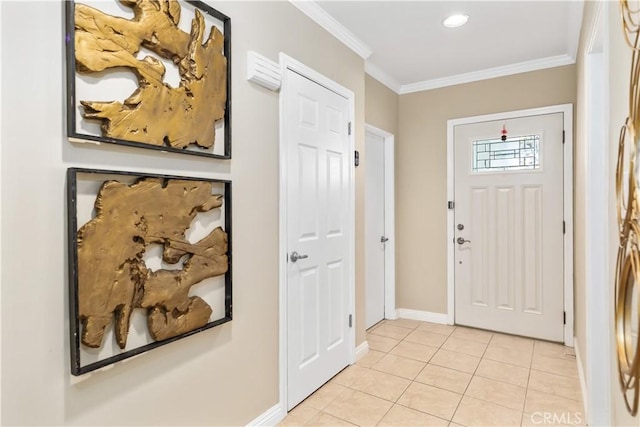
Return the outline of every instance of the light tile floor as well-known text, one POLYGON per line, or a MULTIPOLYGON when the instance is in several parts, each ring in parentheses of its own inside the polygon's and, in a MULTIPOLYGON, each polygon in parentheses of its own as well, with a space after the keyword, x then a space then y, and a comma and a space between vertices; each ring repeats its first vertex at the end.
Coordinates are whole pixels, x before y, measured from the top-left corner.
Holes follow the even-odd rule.
POLYGON ((372 426, 518 426, 585 425, 578 372, 573 349, 558 344, 463 327, 400 319, 392 321, 386 320, 366 331, 370 352, 355 364, 342 371, 290 412, 280 425, 337 426, 349 425, 372 426))

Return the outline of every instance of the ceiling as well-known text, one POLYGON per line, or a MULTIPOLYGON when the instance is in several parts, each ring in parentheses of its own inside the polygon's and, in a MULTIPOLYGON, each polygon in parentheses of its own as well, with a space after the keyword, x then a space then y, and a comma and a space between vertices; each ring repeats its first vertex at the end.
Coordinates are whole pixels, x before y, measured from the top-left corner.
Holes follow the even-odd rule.
POLYGON ((292 2, 365 58, 368 73, 399 93, 406 93, 527 71, 574 63, 582 18, 583 1, 344 1, 292 2), (452 29, 444 27, 441 22, 452 13, 464 13, 471 17, 465 26, 452 29))

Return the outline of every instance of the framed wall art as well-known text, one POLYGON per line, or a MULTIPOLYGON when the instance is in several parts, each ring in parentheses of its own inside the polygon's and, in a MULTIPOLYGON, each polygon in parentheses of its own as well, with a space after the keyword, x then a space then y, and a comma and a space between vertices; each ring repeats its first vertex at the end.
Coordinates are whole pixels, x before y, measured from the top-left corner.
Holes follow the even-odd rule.
POLYGON ((201 1, 175 0, 66 0, 67 104, 67 131, 70 142, 111 143, 158 150, 227 159, 231 157, 231 19, 201 1))
POLYGON ((67 172, 71 371, 72 375, 80 375, 227 322, 232 319, 231 248, 231 185, 230 181, 140 173, 71 168, 67 172))

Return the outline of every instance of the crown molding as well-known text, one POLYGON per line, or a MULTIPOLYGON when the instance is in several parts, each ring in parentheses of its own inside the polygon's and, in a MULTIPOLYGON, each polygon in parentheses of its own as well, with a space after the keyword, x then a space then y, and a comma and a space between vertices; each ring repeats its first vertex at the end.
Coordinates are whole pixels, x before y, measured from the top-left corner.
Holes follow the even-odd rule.
POLYGON ((402 85, 399 94, 406 94, 434 89, 500 77, 550 68, 573 64, 576 60, 567 54, 555 56, 498 67, 436 79, 402 85))
POLYGON ((400 94, 401 84, 397 80, 390 76, 375 65, 368 61, 365 61, 365 72, 370 76, 378 81, 391 90, 397 94, 400 94))
POLYGON ((596 52, 603 52, 603 37, 600 33, 602 30, 601 26, 602 26, 603 3, 601 2, 594 2, 594 11, 592 14, 592 19, 588 22, 585 23, 586 27, 586 32, 584 40, 584 46, 581 51, 581 55, 596 52))
POLYGON ((316 3, 312 0, 289 0, 289 2, 331 34, 365 60, 372 54, 372 49, 363 42, 316 3))
POLYGON ((567 49, 568 55, 572 57, 575 61, 577 55, 584 12, 584 1, 581 0, 569 2, 569 15, 567 37, 567 49))

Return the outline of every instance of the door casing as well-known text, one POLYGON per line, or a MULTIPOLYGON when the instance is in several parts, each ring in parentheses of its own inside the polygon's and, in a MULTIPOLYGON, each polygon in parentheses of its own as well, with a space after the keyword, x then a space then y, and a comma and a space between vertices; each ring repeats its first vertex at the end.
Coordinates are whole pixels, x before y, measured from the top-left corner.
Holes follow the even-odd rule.
POLYGON ((385 248, 385 260, 384 297, 385 306, 384 309, 384 318, 393 320, 397 318, 395 299, 395 250, 396 246, 395 219, 395 159, 394 155, 395 151, 395 142, 394 135, 388 132, 368 124, 365 124, 365 132, 373 134, 383 138, 385 166, 384 182, 385 198, 384 215, 385 237, 389 238, 389 243, 385 248))
POLYGON ((608 40, 609 6, 605 3, 596 2, 592 22, 587 24, 589 29, 585 44, 583 89, 584 93, 582 131, 585 138, 586 161, 585 168, 585 241, 586 251, 585 292, 586 328, 583 347, 586 351, 586 359, 582 358, 576 343, 576 353, 583 394, 583 402, 588 425, 612 425, 612 397, 611 390, 616 388, 610 369, 602 369, 611 365, 611 346, 602 344, 612 342, 612 299, 613 293, 610 289, 611 273, 607 259, 611 250, 609 242, 608 226, 611 222, 609 211, 609 183, 612 175, 610 167, 611 161, 608 136, 609 132, 609 51, 608 40))
MULTIPOLYGON (((279 139, 279 272, 279 404, 281 414, 286 414, 288 397, 287 382, 287 358, 288 354, 287 335, 287 271, 288 249, 287 223, 288 219, 287 194, 287 144, 284 128, 285 106, 286 93, 289 88, 289 84, 287 80, 287 70, 290 70, 346 98, 349 106, 349 122, 352 123, 349 138, 349 162, 353 166, 355 157, 355 96, 353 92, 291 57, 281 52, 279 56, 282 80, 279 99, 280 134, 279 139)), ((349 174, 350 183, 348 207, 349 225, 348 235, 349 243, 349 300, 348 305, 353 318, 353 325, 349 333, 350 364, 355 363, 355 330, 356 326, 355 309, 355 174, 354 167, 349 167, 349 174)))
MULTIPOLYGON (((564 310, 566 314, 566 322, 564 326, 564 344, 573 347, 573 320, 574 316, 573 311, 573 104, 563 104, 559 105, 463 118, 447 120, 447 191, 448 201, 454 201, 454 180, 455 174, 454 151, 454 130, 455 126, 488 121, 492 121, 556 113, 563 113, 565 134, 563 179, 564 187, 564 219, 566 226, 563 249, 564 255, 564 310)), ((447 207, 447 256, 447 290, 448 300, 447 323, 454 324, 455 314, 455 277, 454 210, 447 207)))

